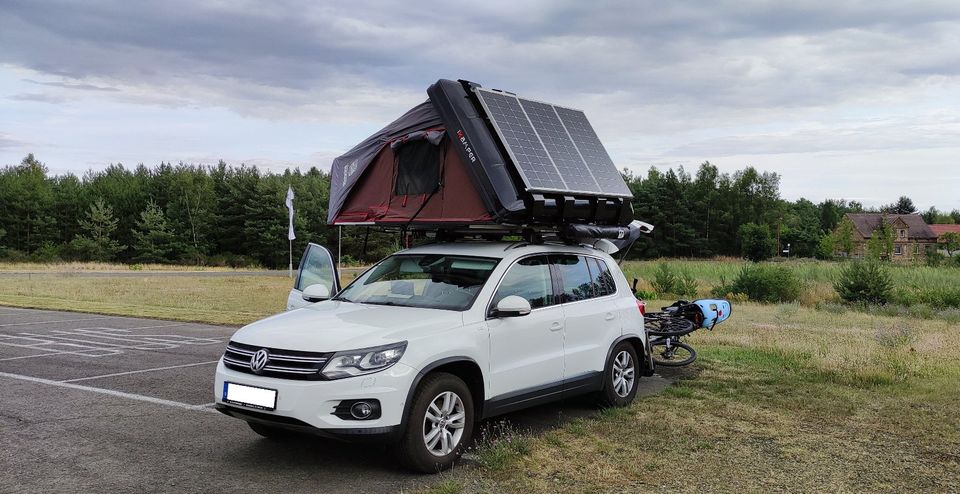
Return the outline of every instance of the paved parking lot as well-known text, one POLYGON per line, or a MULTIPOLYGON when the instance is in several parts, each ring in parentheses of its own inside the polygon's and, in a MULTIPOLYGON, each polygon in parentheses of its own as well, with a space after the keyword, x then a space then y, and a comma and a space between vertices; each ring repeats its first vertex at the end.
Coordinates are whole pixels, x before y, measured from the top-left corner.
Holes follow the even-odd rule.
POLYGON ((392 492, 416 486, 423 479, 398 469, 384 447, 346 444, 311 438, 281 444, 261 439, 240 422, 211 409, 213 371, 233 328, 165 321, 0 307, 0 445, 0 492, 362 492, 392 492))
MULTIPOLYGON (((396 492, 413 488, 430 479, 400 470, 385 446, 350 444, 311 438, 278 443, 262 439, 240 422, 212 410, 213 370, 234 328, 157 320, 0 307, 0 492, 320 492, 396 492)), ((521 429, 540 429, 596 411, 589 403, 569 402, 537 408, 506 417, 521 429)), ((641 391, 647 395, 667 385, 664 379, 649 379, 641 391)))

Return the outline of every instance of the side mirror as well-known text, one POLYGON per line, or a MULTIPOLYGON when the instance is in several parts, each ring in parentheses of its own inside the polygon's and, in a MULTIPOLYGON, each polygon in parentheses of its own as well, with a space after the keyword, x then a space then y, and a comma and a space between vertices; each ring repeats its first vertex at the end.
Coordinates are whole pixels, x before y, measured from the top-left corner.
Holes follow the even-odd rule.
POLYGON ((328 287, 322 284, 314 284, 306 287, 302 293, 302 298, 309 302, 316 302, 330 298, 330 291, 328 287))
POLYGON ((507 317, 516 317, 528 315, 531 311, 531 307, 529 303, 526 299, 515 295, 505 297, 498 302, 493 315, 500 318, 507 317))

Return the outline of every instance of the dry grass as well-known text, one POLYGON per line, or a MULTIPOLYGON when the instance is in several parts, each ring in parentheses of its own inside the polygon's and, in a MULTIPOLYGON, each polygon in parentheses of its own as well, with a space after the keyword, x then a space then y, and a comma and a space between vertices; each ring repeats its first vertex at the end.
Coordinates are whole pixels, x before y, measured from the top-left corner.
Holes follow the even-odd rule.
POLYGON ((735 308, 733 319, 713 332, 701 331, 689 339, 701 351, 701 359, 683 373, 681 380, 661 395, 641 399, 629 408, 604 411, 592 419, 574 421, 554 431, 529 438, 524 450, 492 468, 461 469, 447 485, 457 480, 463 492, 694 492, 828 491, 833 492, 920 491, 960 491, 960 384, 960 326, 942 321, 916 321, 853 312, 840 315, 810 310, 797 304, 764 306, 744 303, 735 308))
POLYGON ((115 263, 81 262, 38 263, 32 262, 0 262, 0 272, 8 271, 27 272, 88 272, 93 271, 97 272, 162 271, 208 272, 213 271, 219 272, 242 271, 255 271, 262 270, 262 268, 240 268, 205 266, 158 264, 123 264, 115 263))
MULTIPOLYGON (((211 276, 174 274, 170 269, 170 276, 155 273, 133 276, 127 273, 123 276, 111 276, 107 274, 88 276, 69 271, 51 271, 34 276, 0 273, 0 305, 31 308, 74 311, 203 322, 218 324, 242 325, 282 311, 294 281, 283 274, 276 275, 238 276, 221 275, 211 276)), ((356 269, 344 269, 341 278, 344 283, 350 282, 360 271, 356 269)))
POLYGON ((0 273, 0 305, 46 309, 64 310, 238 325, 248 323, 283 310, 292 281, 284 276, 218 276, 214 277, 196 276, 90 277, 64 275, 60 276, 39 276, 28 278, 21 276, 5 276, 0 273))

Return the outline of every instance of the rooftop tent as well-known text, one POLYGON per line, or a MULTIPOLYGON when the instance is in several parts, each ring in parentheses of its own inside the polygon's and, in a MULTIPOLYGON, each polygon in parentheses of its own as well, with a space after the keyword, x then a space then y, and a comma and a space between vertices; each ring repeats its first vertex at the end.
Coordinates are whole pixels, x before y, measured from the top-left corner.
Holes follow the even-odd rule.
POLYGON ((488 90, 467 81, 440 80, 428 89, 428 99, 333 161, 328 223, 423 227, 471 227, 480 225, 533 226, 554 226, 564 223, 580 223, 604 226, 626 225, 633 219, 629 191, 582 111, 519 98, 511 93, 488 90))

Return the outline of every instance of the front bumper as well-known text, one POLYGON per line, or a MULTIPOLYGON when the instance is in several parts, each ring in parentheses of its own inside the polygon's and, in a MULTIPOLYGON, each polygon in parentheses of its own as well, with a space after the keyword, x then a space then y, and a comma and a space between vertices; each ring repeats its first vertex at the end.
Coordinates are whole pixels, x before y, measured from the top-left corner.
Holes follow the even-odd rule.
POLYGON ((213 391, 217 409, 226 414, 245 420, 328 436, 349 436, 390 433, 400 426, 407 397, 416 374, 416 370, 400 362, 384 371, 368 375, 327 381, 301 381, 259 376, 240 372, 227 368, 221 360, 217 367, 213 391), (224 381, 277 390, 277 405, 274 411, 265 411, 223 402, 224 381), (334 415, 335 408, 342 400, 378 399, 381 407, 381 417, 370 420, 346 420, 334 415))

